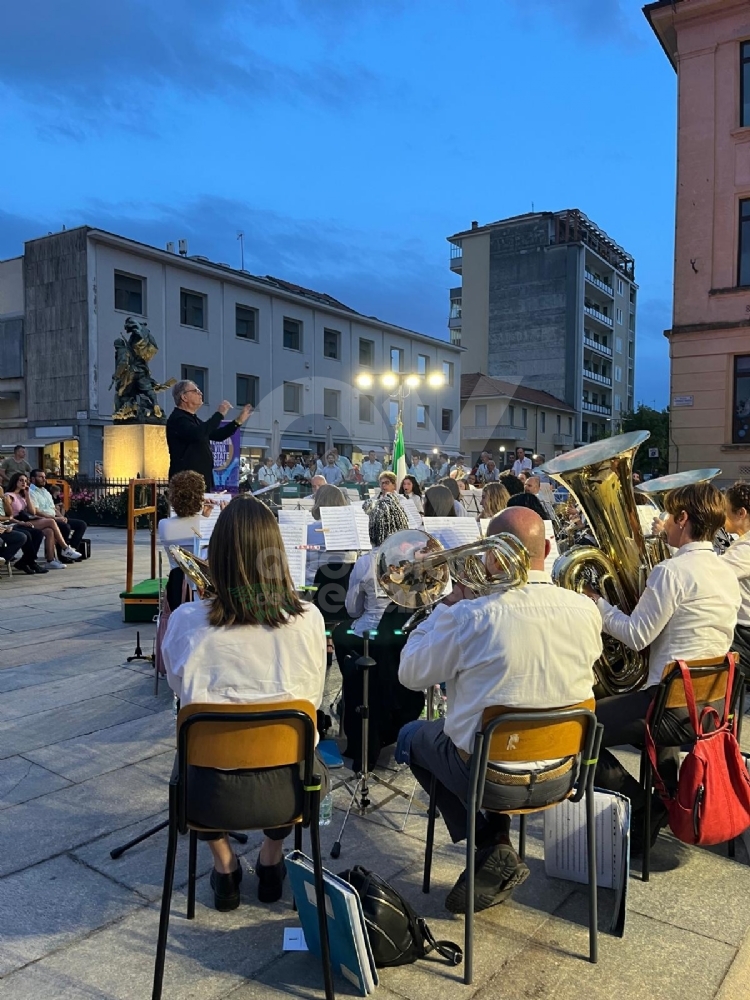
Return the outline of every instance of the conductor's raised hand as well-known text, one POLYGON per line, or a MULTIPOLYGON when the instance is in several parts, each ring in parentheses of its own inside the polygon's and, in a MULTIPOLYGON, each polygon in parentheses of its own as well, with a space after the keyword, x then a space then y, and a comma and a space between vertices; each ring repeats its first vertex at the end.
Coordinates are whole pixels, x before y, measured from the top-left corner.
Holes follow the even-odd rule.
POLYGON ((251 404, 246 404, 242 409, 239 415, 235 418, 235 422, 240 425, 244 423, 249 417, 253 413, 253 408, 251 404))
POLYGON ((222 416, 226 416, 226 415, 232 407, 231 403, 225 400, 218 405, 217 410, 222 416))

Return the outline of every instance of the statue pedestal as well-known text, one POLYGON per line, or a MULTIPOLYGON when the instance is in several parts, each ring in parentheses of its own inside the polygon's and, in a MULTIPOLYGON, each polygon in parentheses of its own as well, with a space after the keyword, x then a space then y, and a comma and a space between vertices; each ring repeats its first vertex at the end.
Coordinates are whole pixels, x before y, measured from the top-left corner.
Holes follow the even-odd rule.
POLYGON ((168 479, 169 457, 166 441, 166 426, 157 424, 115 424, 104 428, 103 453, 103 470, 105 479, 120 479, 129 480, 136 477, 164 480, 168 479))

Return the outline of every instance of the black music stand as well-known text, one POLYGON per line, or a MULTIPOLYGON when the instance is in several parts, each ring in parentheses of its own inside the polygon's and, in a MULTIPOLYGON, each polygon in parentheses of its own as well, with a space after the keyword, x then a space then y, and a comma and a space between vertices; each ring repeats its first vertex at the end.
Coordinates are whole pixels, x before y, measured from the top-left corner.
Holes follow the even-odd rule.
MULTIPOLYGON (((342 838, 351 812, 354 807, 362 817, 388 803, 397 794, 410 801, 413 794, 398 787, 386 779, 370 771, 369 762, 369 670, 377 666, 376 661, 369 656, 369 630, 363 633, 363 655, 356 660, 356 668, 362 671, 363 688, 362 703, 358 708, 361 720, 362 760, 362 769, 357 773, 349 804, 337 838, 330 851, 330 856, 335 859, 340 856, 342 838), (370 780, 391 790, 391 795, 378 803, 372 803, 369 797, 370 791, 370 780)), ((348 783, 342 782, 349 789, 348 783)))

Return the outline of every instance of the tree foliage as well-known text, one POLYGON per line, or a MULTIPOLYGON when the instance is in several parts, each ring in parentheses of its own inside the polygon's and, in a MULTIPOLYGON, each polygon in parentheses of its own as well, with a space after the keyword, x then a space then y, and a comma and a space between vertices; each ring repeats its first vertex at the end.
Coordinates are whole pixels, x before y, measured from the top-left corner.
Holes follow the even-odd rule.
POLYGON ((669 425, 669 409, 660 411, 641 403, 635 411, 629 414, 623 419, 622 428, 623 433, 641 430, 648 430, 651 436, 639 449, 635 457, 634 470, 644 474, 659 476, 668 473, 669 425), (658 448, 659 458, 649 458, 649 448, 658 448))

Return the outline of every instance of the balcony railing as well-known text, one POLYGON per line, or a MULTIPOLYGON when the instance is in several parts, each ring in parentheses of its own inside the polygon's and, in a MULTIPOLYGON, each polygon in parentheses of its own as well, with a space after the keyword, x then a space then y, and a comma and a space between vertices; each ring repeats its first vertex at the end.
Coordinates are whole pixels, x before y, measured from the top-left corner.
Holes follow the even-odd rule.
POLYGON ((584 345, 609 357, 612 357, 612 350, 607 346, 594 340, 589 336, 584 333, 583 341, 584 345))
POLYGON ((452 271, 460 273, 462 268, 462 247, 458 246, 452 244, 450 250, 450 267, 452 271))
POLYGON ((587 412, 595 413, 607 416, 610 416, 612 411, 610 406, 596 404, 583 400, 582 403, 582 409, 587 412))
POLYGON ((450 330, 450 343, 454 346, 461 347, 461 328, 454 328, 450 330))
POLYGON ((584 312, 604 325, 609 327, 613 327, 613 322, 612 318, 606 315, 596 308, 589 305, 584 305, 584 312))
POLYGON ((596 287, 605 292, 614 298, 614 291, 613 287, 595 275, 587 269, 585 269, 585 279, 596 287))
POLYGON ((455 329, 460 330, 462 325, 462 320, 460 315, 456 317, 449 317, 448 326, 451 330, 455 329))
POLYGON ((612 382, 611 378, 584 368, 583 373, 583 377, 607 386, 611 386, 612 382))
POLYGON ((553 435, 553 445, 558 446, 572 446, 573 442, 573 434, 555 433, 553 435))
POLYGON ((469 440, 478 440, 485 442, 492 440, 525 440, 527 435, 527 428, 520 428, 505 424, 498 424, 496 425, 462 426, 461 433, 462 438, 469 440))

